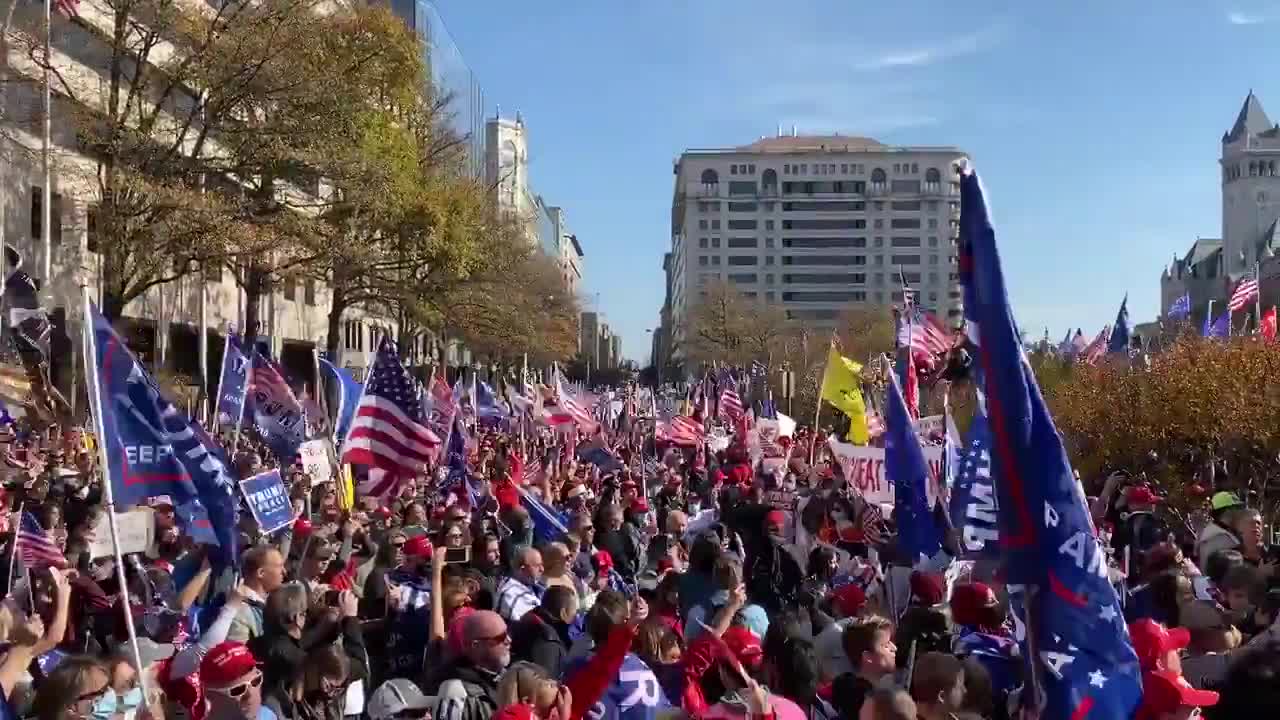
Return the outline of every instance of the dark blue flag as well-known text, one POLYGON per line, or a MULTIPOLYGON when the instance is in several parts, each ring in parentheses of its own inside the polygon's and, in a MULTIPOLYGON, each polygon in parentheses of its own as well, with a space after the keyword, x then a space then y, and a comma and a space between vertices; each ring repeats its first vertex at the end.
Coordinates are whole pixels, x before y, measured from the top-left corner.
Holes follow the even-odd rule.
POLYGON ((1191 300, 1189 292, 1175 299, 1171 304, 1167 311, 1167 315, 1172 319, 1184 319, 1189 318, 1191 311, 1191 300))
POLYGON ((564 515, 532 495, 523 487, 517 485, 521 504, 529 514, 533 527, 533 535, 537 544, 562 541, 567 534, 567 520, 564 515))
POLYGON ((930 472, 898 381, 897 373, 892 373, 885 394, 885 472, 887 480, 893 484, 895 512, 899 548, 913 564, 923 557, 928 558, 937 554, 941 548, 942 534, 929 504, 927 491, 930 472))
POLYGON ((250 362, 243 349, 240 338, 233 330, 229 329, 224 350, 217 402, 217 421, 219 425, 237 424, 242 420, 250 378, 250 362))
MULTIPOLYGON (((645 662, 636 655, 629 653, 625 658, 619 671, 606 690, 601 702, 605 711, 602 720, 656 720, 660 711, 672 707, 654 673, 645 662)), ((570 660, 563 676, 567 680, 584 667, 588 657, 580 657, 570 660)))
POLYGON ((477 418, 491 422, 505 419, 508 415, 506 409, 499 404, 492 388, 486 382, 477 381, 475 388, 475 395, 477 418))
POLYGON ((980 401, 979 410, 973 419, 967 441, 959 451, 958 466, 951 491, 950 510, 952 525, 960 531, 962 548, 967 555, 998 557, 997 505, 991 471, 990 438, 989 425, 980 401))
POLYGON ((161 394, 161 390, 94 305, 86 301, 86 313, 91 320, 86 352, 95 361, 96 381, 91 386, 91 402, 108 465, 107 470, 116 507, 128 507, 157 495, 169 495, 178 507, 199 503, 206 512, 221 549, 211 554, 215 564, 233 564, 237 557, 237 503, 234 492, 234 475, 221 450, 200 426, 161 394))
POLYGON ((971 337, 981 337, 976 363, 983 379, 993 447, 992 466, 998 501, 998 526, 1019 641, 1028 667, 1028 683, 1023 695, 1024 705, 1038 710, 1044 720, 1129 720, 1141 698, 1140 668, 1123 620, 1117 593, 1110 582, 1106 557, 1096 537, 1083 492, 1074 477, 1064 447, 1022 349, 1009 302, 991 222, 977 175, 966 170, 961 176, 960 270, 971 337))
POLYGON ((1128 353, 1130 341, 1130 331, 1127 307, 1127 293, 1119 309, 1108 343, 1108 353, 1128 353))
POLYGON ((329 378, 329 381, 338 387, 338 407, 335 416, 335 447, 341 447, 352 424, 363 387, 348 370, 336 366, 326 359, 320 358, 320 366, 329 378))
POLYGON ((1206 329, 1204 333, 1204 337, 1226 338, 1230 336, 1230 318, 1231 314, 1229 310, 1210 325, 1208 315, 1206 315, 1206 329))
POLYGON ((472 509, 479 505, 479 494, 472 484, 466 461, 468 436, 462 421, 461 412, 454 416, 452 429, 450 433, 446 451, 446 464, 447 468, 446 487, 456 492, 459 499, 469 502, 472 509))

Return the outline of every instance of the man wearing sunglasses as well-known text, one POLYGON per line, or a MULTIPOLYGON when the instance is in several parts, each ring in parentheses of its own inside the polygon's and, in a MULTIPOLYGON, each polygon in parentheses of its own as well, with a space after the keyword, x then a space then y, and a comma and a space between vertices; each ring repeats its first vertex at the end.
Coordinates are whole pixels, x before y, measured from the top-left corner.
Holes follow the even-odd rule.
POLYGON ((262 692, 263 676, 252 653, 242 644, 228 641, 215 646, 202 660, 200 666, 200 677, 205 689, 207 713, 204 720, 277 720, 276 714, 262 704, 262 692))
POLYGON ((464 656, 456 663, 443 667, 437 681, 439 703, 433 716, 438 720, 490 720, 498 708, 497 693, 497 678, 511 661, 511 642, 505 621, 493 611, 475 611, 462 621, 464 656))

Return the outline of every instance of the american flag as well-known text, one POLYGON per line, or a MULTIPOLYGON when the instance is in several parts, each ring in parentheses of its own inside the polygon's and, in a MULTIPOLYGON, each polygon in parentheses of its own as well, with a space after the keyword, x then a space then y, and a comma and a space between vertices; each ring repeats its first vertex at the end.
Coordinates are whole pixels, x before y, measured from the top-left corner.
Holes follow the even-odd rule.
POLYGON ((28 511, 23 511, 16 539, 16 546, 24 564, 30 568, 49 566, 60 568, 67 568, 67 562, 62 552, 55 542, 47 535, 33 514, 28 511))
POLYGON ((440 438, 426 426, 420 397, 415 390, 413 380, 401 363, 394 345, 389 339, 383 338, 350 431, 344 444, 341 462, 365 465, 394 474, 414 474, 431 460, 435 450, 441 443, 440 438))
POLYGON ((1106 354, 1111 329, 1109 325, 1103 328, 1093 341, 1083 348, 1077 356, 1077 361, 1092 365, 1096 364, 1098 360, 1106 354))
POLYGON ((556 398, 561 410, 582 428, 584 432, 591 433, 595 431, 597 424, 586 404, 568 389, 568 384, 558 369, 555 374, 556 392, 556 398))
POLYGON ((79 16, 78 11, 80 0, 53 0, 53 7, 54 10, 68 18, 74 18, 79 16))
POLYGON ((1241 279, 1231 296, 1228 304, 1230 312, 1236 312, 1244 308, 1251 302, 1257 299, 1259 295, 1259 287, 1258 280, 1254 277, 1247 277, 1241 279))
POLYGON ((900 347, 910 347, 914 355, 923 356, 929 367, 933 367, 937 356, 944 354, 951 348, 952 340, 946 328, 934 315, 914 306, 909 306, 898 319, 897 342, 900 347))
POLYGON ((718 407, 718 415, 731 421, 735 421, 743 415, 744 409, 742 401, 736 389, 736 384, 732 377, 726 375, 722 382, 722 388, 719 396, 718 407))
POLYGON ((689 416, 676 416, 669 422, 658 421, 655 433, 658 440, 682 446, 689 446, 700 445, 704 435, 704 429, 701 423, 689 416))
POLYGON ((860 517, 860 524, 865 544, 879 546, 885 542, 885 529, 882 511, 876 503, 865 502, 860 517))

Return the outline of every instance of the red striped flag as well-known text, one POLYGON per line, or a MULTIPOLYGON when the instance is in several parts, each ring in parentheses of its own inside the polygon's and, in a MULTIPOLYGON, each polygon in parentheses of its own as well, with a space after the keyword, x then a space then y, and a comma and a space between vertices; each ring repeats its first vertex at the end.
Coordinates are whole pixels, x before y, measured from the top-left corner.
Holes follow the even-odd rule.
POLYGON ((49 566, 60 568, 67 568, 67 562, 61 550, 42 528, 32 513, 24 511, 20 520, 16 541, 16 546, 24 564, 29 568, 49 566))
POLYGON ((343 448, 342 462, 369 466, 395 474, 413 475, 433 459, 442 440, 426 426, 421 401, 411 377, 401 363, 394 346, 389 339, 383 339, 343 448))
POLYGON ((556 399, 561 410, 569 416, 586 433, 591 434, 595 432, 598 424, 593 417, 587 405, 569 391, 563 375, 557 370, 555 378, 556 388, 556 399))
POLYGON ((898 320, 898 345, 910 347, 913 355, 918 355, 930 369, 935 365, 937 356, 945 354, 952 347, 952 338, 946 327, 932 314, 922 310, 918 307, 912 306, 898 320))
POLYGON ((656 436, 658 440, 682 446, 691 446, 700 445, 704 435, 704 430, 702 424, 690 416, 676 416, 669 422, 659 421, 656 426, 656 436))
POLYGON ((1240 310, 1246 308, 1249 303, 1255 301, 1259 295, 1259 288, 1258 279, 1251 277, 1247 277, 1241 279, 1231 296, 1228 304, 1230 312, 1235 312, 1240 310))
POLYGON ((718 415, 735 423, 744 414, 744 408, 740 397, 736 390, 736 385, 732 379, 726 378, 719 397, 718 406, 718 415))
POLYGON ((1090 365, 1094 365, 1106 352, 1110 335, 1111 326, 1105 326, 1094 340, 1087 345, 1077 356, 1077 360, 1090 365))

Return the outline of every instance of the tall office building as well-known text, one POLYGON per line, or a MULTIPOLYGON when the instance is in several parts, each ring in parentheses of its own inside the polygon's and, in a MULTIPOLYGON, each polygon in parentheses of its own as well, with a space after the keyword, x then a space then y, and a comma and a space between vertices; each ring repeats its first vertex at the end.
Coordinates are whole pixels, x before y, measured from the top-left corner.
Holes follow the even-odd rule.
POLYGON ((959 316, 958 268, 955 241, 959 211, 959 188, 954 165, 966 155, 956 147, 892 147, 868 138, 838 135, 798 136, 793 133, 734 148, 686 150, 675 162, 669 295, 673 361, 681 361, 689 311, 698 299, 699 288, 715 280, 729 281, 749 297, 783 307, 788 318, 819 327, 833 326, 844 308, 901 302, 903 283, 918 292, 919 304, 942 315, 959 316))

